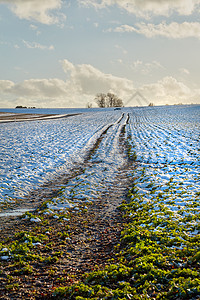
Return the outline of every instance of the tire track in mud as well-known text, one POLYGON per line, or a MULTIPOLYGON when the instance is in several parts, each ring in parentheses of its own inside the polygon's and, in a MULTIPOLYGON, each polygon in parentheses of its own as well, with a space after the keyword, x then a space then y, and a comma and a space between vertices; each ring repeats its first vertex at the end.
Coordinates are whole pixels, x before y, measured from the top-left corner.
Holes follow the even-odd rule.
MULTIPOLYGON (((69 225, 70 235, 70 239, 62 247, 59 236, 60 231, 65 231, 66 225, 61 223, 49 216, 45 216, 48 220, 53 244, 52 252, 63 250, 63 254, 59 261, 54 263, 53 268, 57 270, 54 276, 49 278, 48 267, 41 264, 37 264, 37 277, 33 272, 25 277, 20 275, 19 289, 11 295, 7 294, 7 297, 2 299, 18 299, 19 291, 22 297, 26 297, 33 289, 40 297, 30 299, 51 299, 51 294, 49 291, 49 284, 53 285, 60 277, 65 276, 71 280, 71 275, 75 276, 75 280, 79 280, 85 272, 91 272, 97 264, 99 268, 103 268, 107 263, 109 259, 115 260, 114 247, 119 243, 121 231, 123 227, 123 221, 118 207, 126 197, 128 189, 131 183, 131 178, 130 174, 133 167, 132 163, 128 159, 126 148, 126 127, 129 121, 129 115, 122 115, 118 121, 109 125, 101 134, 90 150, 85 160, 84 164, 74 169, 70 175, 57 178, 55 182, 49 182, 44 188, 43 196, 38 198, 34 205, 38 204, 45 200, 59 195, 60 185, 66 185, 80 176, 84 176, 85 170, 98 166, 104 163, 98 160, 98 155, 105 154, 112 154, 113 146, 104 149, 108 142, 112 137, 111 145, 115 146, 114 150, 116 151, 118 160, 121 158, 121 164, 117 164, 112 175, 112 181, 108 181, 101 185, 101 190, 97 199, 91 202, 86 211, 75 213, 73 209, 69 209, 70 217, 69 225), (41 293, 47 296, 41 298, 41 293)), ((17 219, 10 223, 9 229, 0 232, 1 241, 7 236, 12 236, 17 231, 26 230, 30 233, 36 225, 27 220, 21 220, 17 219)), ((41 253, 45 252, 45 246, 41 245, 40 248, 41 253)), ((36 197, 35 192, 32 193, 31 198, 36 197)), ((48 229, 41 228, 44 232, 48 229)), ((108 161, 108 165, 112 162, 108 161)))
MULTIPOLYGON (((111 184, 107 183, 103 186, 101 186, 101 191, 97 200, 94 200, 91 206, 89 206, 86 216, 82 220, 82 216, 78 217, 78 222, 73 222, 73 226, 72 242, 68 251, 69 259, 65 258, 62 266, 67 273, 74 274, 79 276, 84 272, 88 272, 96 266, 94 265, 104 266, 109 258, 113 258, 114 252, 114 246, 119 243, 123 222, 118 208, 122 201, 126 199, 127 192, 130 185, 131 177, 129 176, 132 169, 132 163, 130 163, 126 154, 125 128, 129 121, 129 115, 123 115, 118 122, 107 127, 96 142, 90 154, 87 163, 89 166, 102 163, 98 160, 98 154, 102 152, 101 147, 102 143, 106 144, 106 140, 112 138, 118 141, 118 153, 122 158, 123 162, 121 166, 117 168, 112 181, 111 184), (116 126, 116 130, 112 132, 113 126, 116 126), (87 221, 85 225, 85 220, 87 221)), ((111 150, 108 147, 108 154, 111 150)), ((76 219, 77 219, 77 216, 72 216, 76 219)))
POLYGON ((115 123, 108 125, 106 129, 102 132, 100 136, 96 141, 93 147, 89 150, 85 160, 86 162, 90 160, 94 154, 94 152, 98 149, 100 144, 105 137, 109 129, 115 125, 113 124, 120 124, 124 117, 124 112, 122 115, 115 123))
MULTIPOLYGON (((117 177, 123 174, 126 179, 124 172, 128 165, 130 165, 127 154, 127 146, 125 134, 125 129, 129 121, 129 115, 122 114, 121 118, 116 122, 107 128, 100 138, 98 142, 98 147, 95 147, 91 157, 89 158, 93 165, 97 163, 101 164, 105 161, 100 160, 99 162, 99 157, 101 157, 101 152, 103 152, 104 156, 112 156, 114 147, 111 147, 115 144, 117 147, 117 152, 118 160, 120 156, 121 163, 122 162, 120 166, 117 165, 115 171, 113 175, 118 179, 111 180, 110 185, 108 181, 106 185, 101 187, 101 192, 100 197, 103 198, 106 204, 106 209, 102 211, 101 217, 98 215, 102 220, 109 219, 111 213, 117 209, 122 200, 125 196, 127 190, 127 186, 120 183, 124 182, 124 178, 121 177, 122 181, 117 177), (101 143, 104 143, 106 146, 108 139, 111 145, 108 146, 107 152, 104 146, 105 152, 101 148, 101 143), (109 135, 109 130, 116 125, 116 130, 109 135), (113 194, 110 198, 111 191, 114 190, 114 200, 113 198, 113 194), (114 143, 117 142, 117 145, 114 143)), ((112 161, 107 163, 112 164, 112 161)), ((115 161, 115 156, 113 156, 113 157, 115 161)))
MULTIPOLYGON (((3 211, 0 215, 0 235, 6 228, 10 228, 12 234, 12 229, 15 223, 20 223, 19 216, 22 211, 33 211, 39 207, 45 201, 59 196, 61 189, 73 180, 84 173, 86 168, 96 164, 103 163, 96 158, 94 159, 95 154, 98 158, 98 152, 103 141, 111 139, 117 139, 118 144, 119 148, 119 152, 123 160, 125 161, 127 160, 126 153, 125 130, 127 124, 129 120, 129 114, 125 115, 124 112, 119 119, 114 123, 110 124, 105 128, 91 148, 88 150, 82 165, 74 165, 74 167, 69 174, 63 174, 55 178, 51 181, 47 182, 38 188, 29 193, 29 195, 22 200, 24 201, 17 202, 12 206, 8 209, 3 211), (115 126, 117 131, 110 132, 109 138, 108 135, 109 130, 115 126)), ((108 191, 103 191, 101 196, 106 198, 108 191)), ((113 210, 108 200, 106 204, 110 206, 109 211, 113 210)), ((120 204, 118 203, 113 206, 117 206, 120 204)), ((107 152, 108 153, 110 149, 108 149, 107 152)))

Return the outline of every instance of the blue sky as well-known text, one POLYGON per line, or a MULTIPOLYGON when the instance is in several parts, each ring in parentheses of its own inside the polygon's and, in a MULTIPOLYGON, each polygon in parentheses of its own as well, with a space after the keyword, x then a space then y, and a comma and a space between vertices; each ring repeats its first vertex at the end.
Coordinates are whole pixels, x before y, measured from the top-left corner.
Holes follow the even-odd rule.
MULTIPOLYGON (((182 103, 200 103, 200 81, 199 77, 200 63, 199 55, 200 51, 200 0, 83 0, 0 0, 0 22, 1 26, 0 37, 0 107, 13 107, 20 105, 43 107, 86 107, 87 103, 94 103, 94 98, 97 93, 113 92, 123 99, 125 104, 138 90, 150 102, 160 105, 182 103)), ((137 101, 133 99, 128 105, 138 105, 137 101)))

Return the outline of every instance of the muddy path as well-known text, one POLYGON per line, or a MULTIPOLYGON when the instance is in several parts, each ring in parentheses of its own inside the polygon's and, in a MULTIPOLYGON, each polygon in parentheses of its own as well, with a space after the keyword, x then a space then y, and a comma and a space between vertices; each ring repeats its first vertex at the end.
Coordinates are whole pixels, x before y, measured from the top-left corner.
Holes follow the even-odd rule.
MULTIPOLYGON (((57 196, 60 192, 61 188, 62 187, 68 184, 75 178, 79 176, 85 172, 85 170, 99 164, 103 163, 103 159, 112 154, 108 153, 113 151, 112 150, 111 140, 115 139, 117 144, 117 151, 122 160, 121 168, 126 168, 127 163, 129 164, 127 153, 127 148, 125 136, 125 128, 129 120, 129 115, 122 114, 118 121, 116 123, 118 126, 117 130, 113 131, 108 135, 108 131, 115 125, 110 123, 104 130, 91 148, 86 153, 84 161, 81 165, 75 163, 72 170, 67 174, 62 174, 59 176, 55 177, 50 181, 45 182, 44 184, 39 187, 32 190, 27 196, 20 200, 17 200, 13 203, 9 203, 9 207, 2 205, 0 209, 0 232, 8 227, 12 227, 16 221, 18 223, 19 216, 28 211, 33 211, 41 205, 45 201, 52 198, 57 196), (111 150, 107 149, 110 145, 111 150), (103 153, 103 158, 101 157, 103 153)), ((116 173, 113 174, 116 176, 118 172, 118 168, 116 168, 116 173)), ((109 163, 110 165, 112 162, 112 157, 109 163)), ((116 159, 113 157, 113 161, 116 159)))
MULTIPOLYGON (((34 234, 48 234, 48 238, 46 242, 35 249, 34 253, 43 257, 54 257, 54 253, 62 253, 58 260, 51 263, 46 263, 35 261, 29 261, 28 266, 32 269, 30 273, 23 273, 20 266, 16 262, 16 267, 13 266, 13 262, 2 262, 0 269, 0 299, 34 299, 53 299, 52 294, 55 287, 72 284, 82 279, 86 272, 90 272, 94 270, 102 269, 111 259, 113 264, 118 259, 115 256, 115 247, 120 243, 120 234, 126 220, 123 219, 118 206, 126 198, 128 187, 131 183, 131 179, 129 175, 132 169, 132 165, 126 165, 115 179, 115 182, 110 190, 102 193, 98 200, 94 202, 89 207, 87 211, 70 215, 70 222, 59 223, 50 216, 45 218, 46 224, 38 227, 27 220, 19 220, 6 231, 4 233, 4 239, 10 237, 7 242, 12 241, 14 233, 25 231, 34 234), (69 238, 62 239, 61 233, 69 233, 69 238)), ((3 235, 1 233, 1 240, 3 235)))
POLYGON ((81 279, 85 272, 89 272, 97 268, 102 268, 107 264, 109 259, 116 260, 114 250, 120 240, 120 234, 125 222, 122 217, 118 206, 125 200, 132 180, 131 174, 134 167, 133 163, 128 159, 125 129, 129 119, 127 115, 122 115, 120 119, 114 124, 108 126, 87 154, 84 164, 75 168, 70 174, 57 178, 53 182, 49 182, 40 189, 33 191, 25 201, 17 207, 21 209, 27 207, 35 210, 35 215, 40 216, 40 207, 43 202, 54 197, 59 196, 60 190, 60 186, 67 185, 77 185, 77 190, 81 189, 80 182, 82 185, 91 181, 91 184, 96 171, 103 172, 97 179, 97 183, 99 186, 98 195, 95 200, 90 202, 86 209, 75 212, 73 208, 68 209, 69 221, 58 222, 52 215, 46 215, 42 223, 37 226, 26 219, 21 219, 17 216, 7 217, 1 218, 0 242, 7 240, 8 245, 15 239, 14 234, 24 231, 38 235, 45 234, 47 240, 35 249, 36 254, 47 259, 37 261, 29 261, 30 273, 17 272, 10 261, 3 261, 0 270, 0 299, 44 299, 51 299, 52 291, 54 287, 64 284, 68 285, 81 279), (50 264, 45 263, 49 256, 53 258, 55 253, 63 253, 57 259, 50 264), (12 286, 17 288, 7 288, 9 276, 12 276, 12 286))

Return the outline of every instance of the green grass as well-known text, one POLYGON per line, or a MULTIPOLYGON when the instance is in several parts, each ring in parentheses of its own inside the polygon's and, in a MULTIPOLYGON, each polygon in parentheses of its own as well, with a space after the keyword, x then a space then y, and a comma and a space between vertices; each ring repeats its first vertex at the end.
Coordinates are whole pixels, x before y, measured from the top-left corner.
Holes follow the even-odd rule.
MULTIPOLYGON (((195 225, 191 225, 191 220, 199 221, 199 217, 190 215, 184 217, 180 220, 174 217, 174 213, 161 203, 160 199, 167 198, 164 191, 161 198, 152 196, 151 201, 147 203, 138 191, 137 183, 133 181, 133 186, 128 193, 129 197, 129 202, 124 202, 121 207, 126 226, 121 233, 121 242, 115 249, 119 262, 113 265, 111 260, 103 270, 98 268, 94 271, 84 276, 82 282, 69 286, 62 286, 55 289, 53 294, 58 300, 63 298, 80 300, 81 299, 178 299, 196 299, 200 294, 200 277, 199 273, 200 261, 200 235, 192 236, 187 233, 188 230, 196 229, 195 225)), ((145 169, 142 169, 141 182, 145 181, 145 169)), ((153 186, 149 184, 149 190, 153 186)))

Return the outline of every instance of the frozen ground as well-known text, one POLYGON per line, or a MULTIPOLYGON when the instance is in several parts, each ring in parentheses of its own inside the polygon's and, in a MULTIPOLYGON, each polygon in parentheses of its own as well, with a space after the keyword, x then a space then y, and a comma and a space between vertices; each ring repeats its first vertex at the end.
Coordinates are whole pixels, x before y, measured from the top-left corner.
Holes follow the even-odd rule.
POLYGON ((52 119, 56 119, 65 117, 70 116, 66 114, 62 115, 63 114, 56 115, 40 114, 36 114, 16 113, 2 113, 0 110, 0 123, 20 122, 24 121, 41 120, 52 119))
POLYGON ((89 111, 85 114, 61 119, 18 123, 0 124, 1 136, 1 181, 2 203, 9 201, 16 197, 23 198, 22 204, 12 203, 13 210, 3 210, 0 214, 0 229, 3 242, 0 246, 0 262, 2 259, 2 294, 13 292, 17 300, 19 294, 43 293, 44 289, 55 296, 55 285, 62 294, 66 285, 72 284, 71 278, 75 279, 75 285, 69 287, 69 293, 80 287, 77 283, 83 272, 90 272, 96 264, 101 268, 94 272, 88 285, 82 285, 80 291, 94 291, 100 281, 102 288, 96 295, 103 292, 105 275, 109 275, 112 288, 106 283, 105 296, 124 293, 125 297, 133 294, 142 298, 197 299, 199 292, 198 269, 200 226, 199 143, 199 106, 185 106, 167 107, 125 108, 120 111, 89 111), (14 236, 15 231, 19 232, 13 242, 3 243, 8 236, 14 236), (115 210, 122 203, 122 219, 115 210), (60 278, 60 274, 69 274, 66 281, 60 278), (118 254, 115 262, 113 248, 114 244, 118 254), (57 271, 49 273, 49 263, 57 271), (111 257, 112 265, 103 267, 108 261, 111 257), (20 264, 13 265, 15 259, 20 260, 20 264), (16 214, 23 214, 22 218, 15 218, 16 214), (11 291, 10 286, 18 287, 11 291), (128 192, 128 201, 124 201, 128 192), (27 211, 29 206, 33 211, 27 211), (117 281, 123 276, 123 281, 117 281), (45 181, 47 182, 38 188, 45 181))
POLYGON ((133 111, 130 118, 129 131, 131 138, 133 148, 137 156, 137 161, 141 162, 141 167, 145 169, 145 174, 149 176, 143 180, 139 177, 138 182, 138 187, 141 193, 145 196, 147 200, 158 196, 161 200, 159 201, 175 213, 176 217, 184 216, 192 209, 193 213, 199 214, 199 203, 194 204, 199 199, 200 191, 200 158, 199 154, 200 148, 199 140, 200 126, 199 117, 200 119, 200 112, 199 107, 167 107, 165 108, 146 110, 143 115, 138 111, 133 111))
POLYGON ((58 173, 62 172, 66 172, 72 168, 74 164, 78 164, 82 163, 88 150, 92 147, 101 134, 110 124, 114 124, 121 116, 121 112, 113 111, 111 112, 97 113, 91 113, 55 120, 35 121, 18 123, 0 124, 0 159, 1 163, 0 178, 0 201, 10 201, 14 198, 24 197, 28 192, 37 187, 43 182, 58 173))
POLYGON ((153 208, 149 212, 149 219, 157 218, 162 226, 156 226, 151 222, 141 226, 146 226, 157 232, 167 230, 170 236, 174 236, 169 229, 170 219, 177 224, 177 228, 183 231, 181 249, 185 246, 185 240, 189 237, 197 235, 200 231, 199 223, 200 209, 200 165, 199 156, 200 146, 199 142, 200 124, 199 120, 200 114, 199 107, 167 107, 145 111, 143 115, 137 111, 132 111, 128 132, 131 137, 130 142, 132 146, 132 151, 137 154, 138 167, 135 173, 134 189, 134 193, 138 195, 141 204, 151 203, 153 208))
POLYGON ((161 205, 166 208, 168 213, 173 213, 175 218, 183 218, 188 215, 199 215, 199 195, 200 191, 199 180, 199 171, 200 167, 199 158, 199 135, 200 129, 199 124, 200 106, 181 106, 167 107, 125 108, 121 111, 93 111, 77 116, 55 120, 37 121, 7 124, 0 124, 0 132, 1 138, 0 142, 1 154, 0 192, 1 202, 10 201, 14 198, 22 198, 45 181, 54 177, 55 175, 68 172, 75 165, 81 165, 88 158, 84 170, 62 187, 60 194, 48 203, 49 213, 71 207, 78 209, 78 203, 86 203, 95 200, 103 190, 105 194, 112 186, 112 181, 126 160, 125 155, 120 143, 120 138, 123 128, 125 128, 124 139, 130 145, 132 153, 136 158, 137 170, 135 170, 137 189, 143 197, 144 201, 155 201, 156 197, 161 205))

